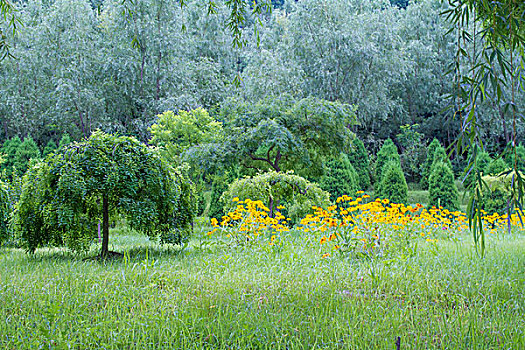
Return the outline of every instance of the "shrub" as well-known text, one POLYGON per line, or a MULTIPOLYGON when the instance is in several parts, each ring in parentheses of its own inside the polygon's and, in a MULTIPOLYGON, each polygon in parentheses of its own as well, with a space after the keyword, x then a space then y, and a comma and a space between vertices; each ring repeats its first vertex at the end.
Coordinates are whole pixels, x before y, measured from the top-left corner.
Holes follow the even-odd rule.
POLYGON ((410 182, 419 182, 421 178, 420 168, 424 161, 426 156, 426 147, 423 141, 423 135, 417 131, 419 128, 419 124, 408 124, 400 126, 400 133, 396 135, 397 141, 401 148, 402 152, 400 155, 402 168, 406 178, 410 179, 410 182))
POLYGON ((508 166, 507 168, 514 168, 516 155, 517 155, 517 167, 520 172, 525 172, 525 147, 524 145, 520 143, 516 148, 516 154, 514 152, 512 148, 508 148, 505 160, 507 162, 508 166))
POLYGON ((435 150, 432 164, 430 168, 430 173, 431 175, 433 169, 432 169, 434 165, 440 162, 441 162, 445 163, 452 171, 452 165, 444 147, 440 146, 437 146, 435 150))
POLYGON ((401 168, 400 159, 397 148, 390 138, 385 141, 385 142, 377 154, 377 157, 375 165, 375 170, 376 176, 375 180, 377 184, 382 181, 382 173, 384 169, 386 164, 390 162, 394 162, 399 165, 399 168, 401 168))
POLYGON ((102 217, 103 233, 101 256, 106 258, 110 253, 108 249, 109 235, 109 217, 112 213, 124 215, 130 228, 146 234, 151 237, 160 237, 163 242, 180 243, 190 234, 195 209, 193 187, 185 178, 182 172, 173 169, 152 150, 132 137, 119 137, 96 131, 87 140, 66 147, 59 152, 32 166, 24 177, 21 197, 16 208, 15 223, 24 247, 31 252, 42 245, 66 246, 74 250, 85 250, 96 236, 96 222, 102 217))
POLYGON ((333 159, 325 163, 325 172, 319 182, 319 187, 330 194, 330 198, 334 203, 337 198, 345 194, 353 197, 359 188, 358 187, 358 180, 359 176, 345 154, 341 154, 339 158, 333 159))
POLYGON ((281 212, 286 216, 292 219, 292 222, 297 223, 311 211, 313 206, 326 207, 330 205, 329 194, 321 189, 315 184, 299 176, 288 173, 280 173, 271 171, 251 177, 246 177, 233 182, 221 198, 225 212, 231 211, 237 204, 232 200, 237 197, 242 201, 248 199, 262 201, 270 210, 272 216, 278 206, 284 206, 281 212))
POLYGON ((370 177, 370 171, 369 156, 367 152, 363 142, 356 137, 352 141, 352 149, 347 155, 350 162, 358 174, 359 177, 358 182, 358 188, 361 190, 365 190, 369 188, 371 184, 370 177))
POLYGON ((422 170, 422 175, 420 183, 423 190, 424 189, 428 189, 428 182, 431 170, 431 168, 434 158, 434 154, 436 149, 441 146, 440 142, 435 138, 434 138, 427 148, 427 150, 426 157, 421 170, 422 170))
POLYGON ((215 218, 220 218, 225 215, 223 203, 221 202, 221 198, 224 192, 228 190, 229 185, 235 181, 238 176, 238 172, 237 169, 229 169, 222 174, 218 174, 214 175, 212 183, 211 194, 211 201, 209 210, 208 215, 215 218))
POLYGON ((458 210, 458 191, 454 181, 454 176, 450 166, 439 160, 432 168, 432 172, 429 179, 429 205, 438 207, 438 205, 450 210, 458 210))
POLYGON ((57 148, 57 146, 55 142, 51 139, 50 139, 46 145, 42 153, 42 154, 44 158, 48 155, 55 151, 57 148))
POLYGON ((64 133, 62 137, 59 142, 58 149, 60 150, 67 146, 72 142, 69 135, 70 134, 64 133))
POLYGON ((483 204, 483 209, 489 214, 497 213, 504 214, 507 210, 507 206, 515 199, 511 190, 512 182, 512 177, 516 173, 512 172, 504 176, 500 176, 486 175, 482 177, 483 184, 482 188, 483 204))
POLYGON ((489 175, 497 176, 498 175, 505 171, 508 167, 506 163, 502 158, 498 158, 489 163, 484 172, 484 174, 489 175))
POLYGON ((16 152, 14 165, 18 174, 23 174, 27 171, 30 159, 37 159, 41 157, 40 151, 38 147, 31 136, 27 136, 18 148, 16 152))
POLYGON ((376 197, 383 198, 388 198, 391 202, 400 203, 406 203, 408 196, 408 187, 402 170, 399 164, 395 161, 391 161, 385 165, 384 171, 376 193, 376 197))
POLYGON ((18 136, 17 136, 5 141, 2 147, 1 151, 5 156, 4 162, 2 165, 2 170, 5 170, 7 177, 11 177, 13 173, 13 169, 15 165, 16 153, 18 149, 22 142, 18 136))

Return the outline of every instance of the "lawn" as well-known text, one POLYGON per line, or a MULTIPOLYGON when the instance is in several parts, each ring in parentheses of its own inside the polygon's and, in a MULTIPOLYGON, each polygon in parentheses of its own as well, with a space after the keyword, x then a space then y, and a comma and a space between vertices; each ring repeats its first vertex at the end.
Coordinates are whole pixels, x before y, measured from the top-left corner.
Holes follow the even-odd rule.
POLYGON ((413 254, 396 253, 368 258, 334 252, 328 258, 322 258, 318 239, 300 231, 293 230, 282 234, 279 244, 269 245, 265 240, 248 245, 219 244, 220 240, 206 235, 207 227, 197 227, 194 237, 184 249, 160 246, 144 237, 122 229, 112 231, 112 249, 124 253, 124 258, 104 262, 82 259, 97 253, 93 250, 85 255, 76 255, 60 249, 39 249, 34 256, 13 248, 0 250, 0 347, 10 349, 83 349, 92 348, 115 349, 313 349, 395 349, 398 340, 402 349, 525 349, 525 237, 518 233, 489 237, 486 257, 479 259, 467 233, 455 233, 454 238, 431 243, 421 240, 413 254))

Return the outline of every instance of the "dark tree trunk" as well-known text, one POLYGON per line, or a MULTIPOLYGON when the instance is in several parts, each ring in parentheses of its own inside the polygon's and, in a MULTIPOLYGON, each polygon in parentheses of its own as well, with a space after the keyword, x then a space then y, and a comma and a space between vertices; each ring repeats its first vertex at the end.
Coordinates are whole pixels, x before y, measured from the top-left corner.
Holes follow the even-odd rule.
POLYGON ((107 194, 103 195, 103 225, 102 244, 101 257, 104 258, 108 257, 109 253, 109 206, 107 194))

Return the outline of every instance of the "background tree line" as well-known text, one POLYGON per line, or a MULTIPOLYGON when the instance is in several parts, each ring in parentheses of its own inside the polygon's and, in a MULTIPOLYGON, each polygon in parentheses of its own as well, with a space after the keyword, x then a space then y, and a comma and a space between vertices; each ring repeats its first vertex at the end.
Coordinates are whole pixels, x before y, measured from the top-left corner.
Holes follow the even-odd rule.
MULTIPOLYGON (((461 124, 446 107, 454 92, 453 77, 447 74, 455 57, 457 43, 454 35, 445 35, 451 25, 440 14, 446 6, 439 0, 424 0, 410 3, 360 0, 302 1, 273 1, 273 12, 248 16, 242 33, 248 45, 240 48, 232 45, 234 39, 226 26, 230 10, 224 6, 218 6, 216 15, 210 16, 204 2, 190 1, 183 9, 178 2, 164 0, 116 1, 61 0, 53 1, 31 0, 17 3, 17 17, 25 26, 14 35, 4 29, 13 59, 0 61, 0 142, 18 135, 22 140, 29 134, 42 149, 51 139, 57 144, 65 131, 78 141, 96 129, 136 136, 144 142, 150 138, 148 127, 155 123, 159 114, 165 111, 191 110, 201 106, 220 121, 219 110, 233 100, 251 104, 286 94, 297 100, 312 97, 357 106, 357 122, 351 128, 374 155, 388 137, 392 137, 403 152, 410 148, 395 138, 402 126, 418 124, 417 130, 424 144, 436 137, 447 147, 456 137, 461 124), (252 37, 258 19, 265 24, 259 28, 259 41, 252 37)), ((488 152, 500 152, 509 140, 509 113, 494 100, 487 99, 478 108, 478 124, 488 152)), ((467 49, 475 51, 482 37, 469 42, 467 49)), ((519 138, 523 135, 523 126, 520 120, 517 130, 519 138)), ((523 91, 517 90, 519 104, 523 99, 523 91)), ((462 64, 465 71, 470 63, 464 60, 462 64)))

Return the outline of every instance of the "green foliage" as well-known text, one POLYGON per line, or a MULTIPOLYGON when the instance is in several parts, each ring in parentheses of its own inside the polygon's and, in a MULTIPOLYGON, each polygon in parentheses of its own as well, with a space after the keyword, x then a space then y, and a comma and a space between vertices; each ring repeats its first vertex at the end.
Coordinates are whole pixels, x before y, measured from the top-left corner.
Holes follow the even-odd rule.
POLYGON ((497 158, 488 164, 484 173, 488 174, 486 175, 491 175, 496 176, 508 169, 508 166, 505 161, 501 158, 497 158))
POLYGON ((384 165, 381 179, 375 195, 380 198, 386 198, 395 203, 401 203, 406 204, 408 197, 408 187, 402 170, 399 163, 396 161, 390 161, 384 165))
POLYGON ((435 138, 434 138, 427 148, 426 157, 421 169, 422 173, 421 181, 420 181, 422 189, 428 189, 428 182, 431 170, 431 167, 433 163, 434 159, 434 154, 436 149, 441 146, 440 142, 435 138))
POLYGON ((454 176, 450 167, 442 161, 438 161, 433 165, 429 180, 429 205, 434 206, 441 206, 449 210, 459 210, 458 197, 458 191, 454 181, 454 176))
MULTIPOLYGON (((482 176, 483 185, 482 187, 483 209, 489 214, 497 213, 501 215, 507 212, 508 206, 513 204, 512 181, 513 173, 510 173, 504 176, 490 175, 482 176)), ((512 208, 510 208, 512 213, 512 208)))
POLYGON ((330 194, 330 198, 332 202, 335 202, 337 198, 345 194, 355 198, 355 193, 359 190, 358 183, 359 176, 346 155, 343 152, 340 157, 332 159, 325 163, 325 172, 318 183, 319 187, 330 194))
POLYGON ((68 133, 64 133, 59 142, 58 149, 61 150, 67 146, 72 142, 70 137, 68 133))
POLYGON ((234 168, 226 170, 221 174, 216 174, 213 176, 212 187, 211 200, 209 212, 209 217, 220 218, 225 215, 223 203, 221 202, 221 198, 224 192, 228 190, 229 185, 235 181, 238 177, 238 173, 237 169, 234 168))
POLYGON ((424 145, 423 138, 424 135, 418 132, 420 125, 416 124, 411 125, 407 124, 400 127, 401 131, 396 137, 400 145, 402 152, 400 156, 402 168, 405 175, 409 180, 411 182, 415 182, 420 181, 421 176, 420 172, 420 168, 424 160, 426 150, 424 145))
POLYGON ((103 218, 104 240, 106 236, 108 212, 119 213, 125 217, 130 228, 146 234, 151 237, 161 237, 163 242, 180 243, 190 234, 195 209, 193 186, 184 176, 184 169, 172 170, 155 152, 131 137, 119 137, 97 131, 83 142, 71 144, 42 162, 35 164, 24 177, 22 192, 16 211, 15 223, 24 247, 31 252, 43 245, 60 246, 64 245, 76 251, 86 249, 96 236, 98 219, 103 218))
POLYGON ((15 155, 15 159, 14 166, 19 174, 23 174, 27 171, 30 159, 39 159, 41 156, 40 151, 38 147, 31 136, 29 134, 20 145, 17 150, 15 155))
POLYGON ((330 194, 322 190, 315 184, 297 175, 290 173, 280 173, 272 171, 252 177, 245 177, 232 183, 221 198, 226 213, 237 205, 232 201, 236 196, 241 200, 251 199, 252 200, 261 200, 270 210, 270 215, 276 210, 277 206, 283 205, 286 208, 281 211, 285 216, 291 218, 292 222, 296 223, 312 211, 312 206, 327 207, 330 203, 330 194))
POLYGON ((44 158, 48 155, 55 151, 58 148, 55 142, 51 139, 50 139, 46 145, 42 153, 42 155, 44 158))
POLYGON ((180 163, 182 154, 189 148, 203 143, 216 142, 222 140, 222 124, 211 117, 205 109, 201 108, 197 108, 188 112, 181 110, 176 115, 173 111, 168 111, 158 115, 157 122, 150 127, 149 130, 152 136, 150 143, 161 148, 163 156, 168 160, 176 164, 180 163))
POLYGON ((516 147, 515 151, 511 148, 513 147, 508 147, 505 153, 505 159, 507 163, 509 168, 514 168, 515 164, 519 172, 525 172, 525 145, 524 147, 521 143, 516 147), (516 155, 517 156, 517 160, 515 163, 516 155))
POLYGON ((13 175, 13 167, 15 166, 16 156, 17 151, 20 146, 22 142, 18 136, 17 136, 5 141, 0 151, 5 155, 3 164, 0 165, 3 172, 5 170, 7 176, 10 177, 13 175))
POLYGON ((401 168, 400 159, 397 148, 393 141, 389 137, 385 142, 377 154, 375 166, 375 179, 376 183, 380 183, 384 177, 382 175, 386 165, 390 162, 393 162, 399 165, 399 168, 401 168))
POLYGON ((0 180, 0 247, 7 240, 8 236, 8 228, 9 220, 11 212, 9 203, 8 192, 7 186, 0 180))
POLYGON ((352 141, 352 144, 350 150, 347 154, 349 160, 358 174, 358 184, 359 190, 365 190, 369 188, 371 184, 370 177, 370 169, 369 156, 367 152, 363 142, 359 138, 355 137, 352 141))
POLYGON ((450 160, 444 148, 445 147, 439 146, 435 149, 433 160, 430 169, 430 174, 432 173, 434 165, 440 162, 444 163, 452 170, 453 168, 450 160))
POLYGON ((291 170, 306 175, 322 175, 322 163, 328 157, 337 156, 348 148, 352 135, 348 127, 356 122, 355 107, 337 102, 332 102, 316 98, 307 98, 296 101, 291 98, 284 97, 264 99, 255 104, 233 100, 223 106, 221 113, 222 118, 229 121, 225 123, 225 135, 227 135, 223 147, 225 155, 232 162, 263 171, 270 169, 277 172, 284 170, 291 170))
MULTIPOLYGON (((468 173, 464 181, 465 188, 471 188, 475 183, 475 177, 477 173, 483 174, 487 172, 487 168, 493 161, 488 152, 483 151, 477 153, 477 156, 474 162, 474 167, 468 165, 464 171, 464 174, 468 173)), ((472 161, 472 153, 469 149, 467 160, 470 164, 472 161)))

